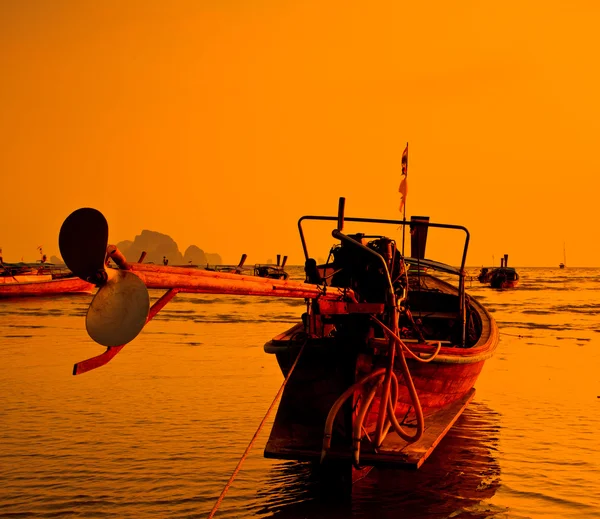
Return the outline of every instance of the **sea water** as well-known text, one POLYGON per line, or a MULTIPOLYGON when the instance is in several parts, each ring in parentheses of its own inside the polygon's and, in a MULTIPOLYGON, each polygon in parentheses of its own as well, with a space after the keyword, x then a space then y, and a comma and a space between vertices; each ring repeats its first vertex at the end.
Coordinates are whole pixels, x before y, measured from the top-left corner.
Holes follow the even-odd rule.
MULTIPOLYGON (((159 518, 207 517, 269 408, 283 380, 274 357, 263 352, 264 342, 298 322, 305 302, 267 298, 180 294, 110 364, 80 376, 71 376, 72 364, 104 351, 86 335, 84 318, 91 295, 0 300, 0 517, 159 518)), ((519 288, 499 291, 473 281, 468 283, 468 292, 483 302, 499 323, 500 341, 496 355, 488 361, 476 385, 476 397, 427 462, 416 472, 376 469, 354 487, 351 498, 330 494, 312 478, 309 463, 264 459, 263 451, 275 413, 271 413, 214 517, 343 518, 600 518, 600 269, 562 268, 517 268, 522 279, 519 288)), ((302 268, 291 267, 294 279, 302 279, 302 268)), ((152 290, 151 299, 156 300, 162 292, 152 290)))

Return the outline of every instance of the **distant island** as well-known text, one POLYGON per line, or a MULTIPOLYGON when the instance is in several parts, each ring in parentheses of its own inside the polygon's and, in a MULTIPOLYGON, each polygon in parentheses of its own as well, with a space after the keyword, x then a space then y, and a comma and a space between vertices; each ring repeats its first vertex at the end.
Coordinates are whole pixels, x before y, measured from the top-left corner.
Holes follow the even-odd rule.
POLYGON ((218 265, 222 264, 222 259, 220 255, 216 253, 207 253, 195 245, 190 245, 182 255, 175 241, 170 236, 155 231, 147 230, 142 230, 141 234, 136 236, 133 241, 127 240, 119 242, 116 245, 129 262, 137 262, 143 251, 147 252, 143 263, 163 264, 163 258, 167 259, 169 265, 186 265, 190 264, 195 265, 218 265))
MULTIPOLYGON (((162 265, 164 259, 168 259, 168 265, 222 265, 222 259, 219 253, 208 253, 195 245, 190 245, 182 255, 176 242, 168 235, 154 231, 148 230, 142 230, 141 234, 137 235, 133 240, 127 240, 119 242, 115 244, 129 262, 137 262, 140 258, 143 251, 147 252, 143 263, 150 263, 162 265)), ((61 257, 52 255, 46 261, 52 264, 59 265, 65 264, 61 257)))

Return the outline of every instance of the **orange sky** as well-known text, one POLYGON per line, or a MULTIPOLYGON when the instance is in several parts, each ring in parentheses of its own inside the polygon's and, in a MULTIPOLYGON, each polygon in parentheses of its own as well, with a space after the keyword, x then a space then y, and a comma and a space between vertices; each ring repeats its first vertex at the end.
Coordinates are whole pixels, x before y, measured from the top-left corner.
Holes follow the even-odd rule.
MULTIPOLYGON (((190 243, 221 254, 226 263, 236 263, 244 251, 250 264, 287 253, 293 265, 304 262, 295 223, 302 214, 336 214, 338 196, 346 196, 347 216, 398 218, 400 158, 406 142, 410 145, 407 214, 429 215, 432 221, 462 224, 472 231, 469 265, 489 264, 507 252, 514 266, 555 266, 561 260, 565 241, 569 266, 600 266, 598 195, 600 162, 599 4, 591 1, 471 2, 341 2, 132 1, 5 1, 0 4, 0 97, 2 101, 0 170, 3 182, 0 241, 6 261, 36 260, 38 244, 49 255, 58 253, 58 232, 64 217, 81 205, 99 208, 109 220, 111 242, 130 239, 146 228, 171 235, 183 252, 190 243)), ((325 257, 333 240, 328 232, 311 246, 314 256, 325 257)), ((456 255, 446 256, 443 243, 429 248, 427 256, 456 264, 456 255)))

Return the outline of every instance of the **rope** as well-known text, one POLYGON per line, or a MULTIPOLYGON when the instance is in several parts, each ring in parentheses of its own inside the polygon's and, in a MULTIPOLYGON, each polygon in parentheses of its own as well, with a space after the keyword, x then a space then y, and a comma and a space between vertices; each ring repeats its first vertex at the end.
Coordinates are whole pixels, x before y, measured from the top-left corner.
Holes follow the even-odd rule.
POLYGON ((274 398, 271 404, 243 454, 233 472, 208 516, 208 519, 210 519, 214 516, 233 481, 237 475, 243 463, 244 462, 270 414, 278 401, 286 385, 292 374, 305 347, 308 342, 308 336, 300 350, 283 383, 274 398))

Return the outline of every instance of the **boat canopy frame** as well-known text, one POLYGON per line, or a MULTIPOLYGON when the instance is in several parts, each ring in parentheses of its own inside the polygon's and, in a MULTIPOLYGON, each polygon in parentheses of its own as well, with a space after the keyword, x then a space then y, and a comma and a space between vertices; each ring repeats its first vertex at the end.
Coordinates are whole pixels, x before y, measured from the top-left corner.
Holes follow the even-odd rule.
MULTIPOLYGON (((421 220, 398 220, 351 217, 344 217, 344 200, 340 198, 339 216, 308 215, 302 216, 298 221, 298 229, 306 261, 310 258, 302 224, 305 221, 332 221, 337 222, 337 228, 331 234, 342 241, 352 240, 341 232, 344 221, 351 222, 402 226, 411 228, 417 226, 463 231, 465 234, 465 238, 460 266, 458 268, 439 262, 422 258, 404 257, 405 262, 412 265, 428 267, 439 271, 458 276, 459 310, 463 328, 462 339, 464 345, 466 338, 466 293, 465 288, 466 272, 465 267, 468 248, 470 240, 470 234, 467 228, 461 225, 437 223, 421 220)), ((389 274, 386 263, 378 253, 356 242, 355 244, 380 258, 386 270, 389 279, 389 274)))

